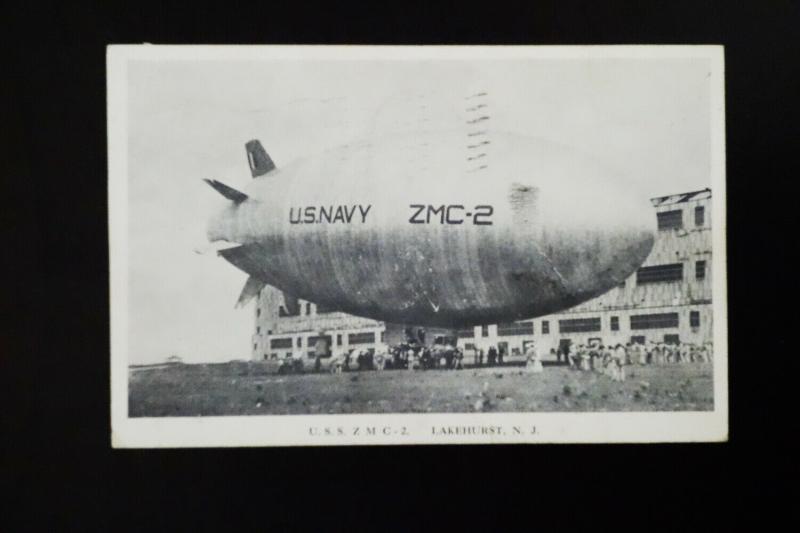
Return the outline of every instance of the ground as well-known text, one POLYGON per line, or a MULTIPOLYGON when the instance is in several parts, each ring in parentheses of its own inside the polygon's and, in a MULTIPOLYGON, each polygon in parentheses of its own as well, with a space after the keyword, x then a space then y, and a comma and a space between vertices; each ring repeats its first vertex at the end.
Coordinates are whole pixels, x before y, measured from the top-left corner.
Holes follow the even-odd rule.
POLYGON ((518 366, 420 371, 397 370, 349 372, 338 374, 275 375, 265 366, 258 363, 234 362, 222 364, 170 365, 147 368, 131 368, 129 387, 129 413, 131 417, 297 414, 444 412, 665 411, 700 411, 713 409, 712 366, 706 362, 661 366, 627 366, 627 381, 619 383, 599 373, 575 371, 563 366, 546 366, 543 373, 533 374, 518 366))

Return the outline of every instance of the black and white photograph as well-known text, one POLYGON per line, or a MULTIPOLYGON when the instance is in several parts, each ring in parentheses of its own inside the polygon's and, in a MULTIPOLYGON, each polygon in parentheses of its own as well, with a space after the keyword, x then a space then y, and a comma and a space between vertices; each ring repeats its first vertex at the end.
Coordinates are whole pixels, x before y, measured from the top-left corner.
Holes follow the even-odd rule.
POLYGON ((212 46, 115 45, 107 47, 112 433, 114 447, 163 447, 412 444, 724 441, 728 434, 725 172, 724 49, 720 46, 212 46))

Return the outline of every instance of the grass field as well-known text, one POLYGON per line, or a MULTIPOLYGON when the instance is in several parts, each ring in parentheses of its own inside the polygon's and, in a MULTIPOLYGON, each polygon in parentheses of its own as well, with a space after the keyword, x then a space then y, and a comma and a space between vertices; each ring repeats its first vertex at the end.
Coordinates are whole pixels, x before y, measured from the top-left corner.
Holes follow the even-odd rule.
POLYGON ((405 370, 349 372, 340 374, 273 375, 258 363, 237 362, 221 364, 172 365, 155 368, 131 368, 129 385, 129 416, 137 417, 355 413, 517 411, 543 412, 564 411, 696 411, 713 409, 712 365, 701 363, 661 366, 627 366, 627 381, 619 383, 599 373, 573 371, 563 366, 546 366, 543 373, 532 374, 517 366, 454 370, 409 371, 405 370))

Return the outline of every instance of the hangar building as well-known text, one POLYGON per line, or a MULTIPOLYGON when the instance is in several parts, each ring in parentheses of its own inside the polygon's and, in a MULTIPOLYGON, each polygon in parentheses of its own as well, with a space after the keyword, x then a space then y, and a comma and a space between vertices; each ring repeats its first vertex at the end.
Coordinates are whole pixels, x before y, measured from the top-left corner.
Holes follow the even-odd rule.
MULTIPOLYGON (((523 353, 526 341, 534 340, 545 351, 565 343, 580 344, 598 338, 604 343, 656 341, 701 343, 712 340, 711 272, 712 248, 711 225, 711 189, 705 189, 650 199, 656 213, 658 230, 652 252, 637 272, 609 292, 563 312, 513 323, 483 325, 458 331, 458 345, 464 348, 488 349, 491 345, 503 348, 510 355, 523 353)), ((355 348, 380 351, 402 339, 403 327, 330 310, 304 300, 286 301, 279 290, 267 286, 259 295, 255 312, 256 329, 252 341, 252 357, 257 360, 282 357, 299 352, 313 358, 317 338, 323 336, 335 352, 355 348)))

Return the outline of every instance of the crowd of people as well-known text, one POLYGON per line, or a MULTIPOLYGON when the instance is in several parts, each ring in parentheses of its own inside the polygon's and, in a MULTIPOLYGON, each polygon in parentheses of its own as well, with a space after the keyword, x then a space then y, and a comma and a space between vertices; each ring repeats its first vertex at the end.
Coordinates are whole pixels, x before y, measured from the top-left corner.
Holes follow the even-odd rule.
POLYGON ((494 346, 490 346, 487 350, 481 349, 473 349, 473 366, 495 366, 502 365, 506 356, 505 350, 502 348, 499 349, 494 346))
MULTIPOLYGON (((566 344, 557 349, 540 348, 534 341, 526 341, 523 348, 524 364, 528 372, 539 373, 543 371, 542 356, 548 354, 555 364, 564 364, 577 371, 592 371, 605 374, 617 381, 624 381, 626 377, 626 366, 637 365, 662 365, 688 363, 712 363, 713 346, 710 341, 702 344, 657 342, 604 344, 599 340, 592 340, 588 343, 574 345, 566 344)), ((455 345, 455 338, 427 346, 409 336, 406 342, 392 347, 386 352, 375 353, 371 350, 350 350, 332 359, 331 371, 374 369, 462 369, 467 362, 464 351, 455 345)), ((471 351, 472 367, 502 366, 508 355, 502 345, 483 348, 468 348, 467 353, 471 351)))
POLYGON ((698 345, 691 343, 664 343, 651 341, 643 344, 639 343, 631 343, 611 345, 604 345, 598 342, 577 345, 573 351, 566 345, 556 356, 560 362, 562 355, 572 369, 584 371, 597 371, 608 374, 615 380, 624 381, 625 377, 625 366, 634 365, 660 365, 696 362, 712 362, 713 347, 711 341, 698 345))

